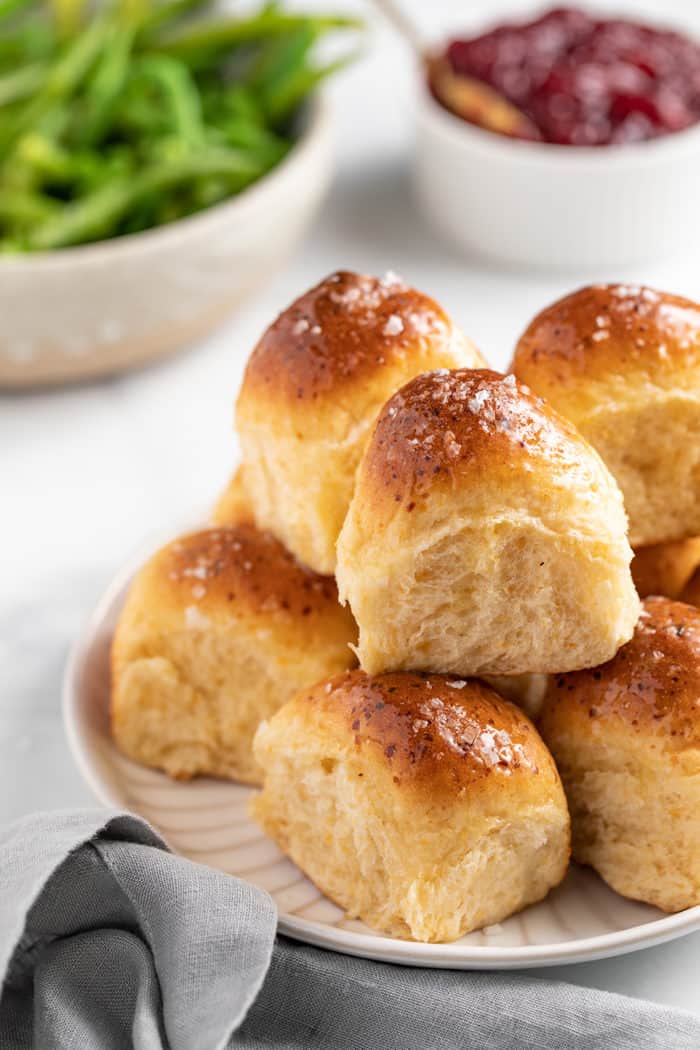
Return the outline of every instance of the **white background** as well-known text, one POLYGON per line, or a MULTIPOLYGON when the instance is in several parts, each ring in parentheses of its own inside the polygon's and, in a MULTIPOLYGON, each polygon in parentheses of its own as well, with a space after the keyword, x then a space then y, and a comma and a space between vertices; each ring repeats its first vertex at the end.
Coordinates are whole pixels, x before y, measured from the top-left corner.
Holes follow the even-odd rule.
MULTIPOLYGON (((344 267, 382 274, 390 268, 439 299, 497 368, 507 365, 516 337, 536 310, 586 279, 635 279, 700 298, 698 260, 656 262, 631 270, 585 274, 503 273, 460 258, 435 238, 416 213, 410 198, 411 114, 414 85, 411 55, 385 24, 376 23, 366 58, 331 87, 337 114, 337 173, 333 189, 311 234, 294 259, 224 329, 192 351, 153 369, 68 390, 0 397, 0 822, 33 810, 94 804, 72 763, 63 736, 59 706, 60 677, 68 646, 112 573, 152 533, 170 529, 211 503, 226 479, 237 454, 231 415, 244 360, 264 326, 297 294, 331 270, 344 267)), ((700 958, 700 933, 670 944, 619 959, 561 968, 555 972, 564 979, 700 1010, 697 975, 700 958)), ((469 3, 402 0, 426 33, 437 38, 448 28, 476 26, 510 12, 530 9, 518 0, 469 3)), ((630 13, 640 12, 700 26, 700 4, 620 2, 599 5, 630 13)), ((370 10, 372 5, 334 0, 333 8, 370 10)))

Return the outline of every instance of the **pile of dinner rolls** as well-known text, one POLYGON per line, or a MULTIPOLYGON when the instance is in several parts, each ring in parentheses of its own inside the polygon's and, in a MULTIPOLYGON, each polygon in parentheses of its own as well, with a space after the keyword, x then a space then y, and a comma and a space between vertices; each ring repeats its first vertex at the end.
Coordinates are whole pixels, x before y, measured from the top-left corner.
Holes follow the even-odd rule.
POLYGON ((537 315, 518 342, 509 374, 496 373, 436 302, 390 274, 383 279, 337 272, 296 300, 265 332, 248 361, 235 412, 242 462, 214 510, 213 526, 175 540, 153 557, 133 581, 112 645, 112 727, 116 743, 129 757, 179 778, 211 774, 262 786, 251 806, 264 831, 347 913, 394 937, 448 942, 540 900, 565 877, 571 853, 622 894, 673 912, 700 903, 700 610, 700 343, 700 305, 639 286, 601 285, 580 289, 537 315))

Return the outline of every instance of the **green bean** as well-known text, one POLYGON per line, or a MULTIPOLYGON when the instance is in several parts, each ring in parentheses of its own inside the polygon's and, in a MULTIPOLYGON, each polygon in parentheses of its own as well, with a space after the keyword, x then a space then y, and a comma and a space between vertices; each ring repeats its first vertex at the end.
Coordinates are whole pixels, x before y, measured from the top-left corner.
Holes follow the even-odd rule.
POLYGON ((158 98, 151 94, 145 95, 130 77, 115 112, 111 133, 121 139, 132 143, 136 151, 143 141, 156 138, 168 131, 168 115, 158 98))
POLYGON ((0 0, 0 19, 6 19, 17 14, 17 13, 31 4, 32 0, 0 0))
POLYGON ((4 187, 0 187, 0 228, 4 221, 8 219, 15 223, 26 224, 44 221, 55 212, 58 207, 56 202, 47 197, 37 193, 4 187))
POLYGON ((136 233, 159 224, 158 212, 159 204, 157 194, 146 195, 139 202, 135 202, 118 227, 120 234, 136 233))
POLYGON ((37 93, 6 127, 0 130, 0 148, 6 148, 21 132, 35 124, 51 106, 70 96, 95 59, 109 32, 109 23, 103 19, 98 19, 73 41, 49 72, 43 86, 37 93))
POLYGON ((265 91, 274 91, 275 85, 286 78, 292 70, 298 69, 303 63, 318 35, 318 29, 309 25, 303 25, 282 36, 274 37, 261 48, 260 55, 249 75, 249 83, 253 89, 265 91))
POLYGON ((176 23, 184 16, 211 4, 212 0, 167 0, 158 5, 147 14, 138 34, 146 46, 160 27, 166 23, 176 23))
POLYGON ((184 58, 194 64, 217 58, 234 47, 284 35, 304 26, 311 26, 318 32, 335 28, 359 28, 361 24, 357 19, 339 16, 321 16, 307 17, 280 13, 275 9, 264 9, 260 14, 247 20, 233 21, 224 18, 208 21, 203 24, 155 38, 154 45, 161 51, 184 58))
POLYGON ((229 193, 229 185, 225 179, 217 178, 200 179, 193 189, 193 195, 197 209, 205 208, 221 201, 227 197, 229 193))
POLYGON ((85 4, 85 0, 50 0, 50 6, 52 7, 57 27, 61 36, 66 38, 79 31, 81 25, 83 12, 85 4))
POLYGON ((14 70, 0 77, 0 106, 6 106, 30 95, 40 87, 46 75, 46 64, 41 62, 34 62, 14 70))
POLYGON ((50 57, 56 43, 54 24, 39 16, 23 19, 14 29, 4 28, 0 37, 0 64, 9 71, 13 71, 20 64, 50 57))
POLYGON ((227 121, 220 121, 219 130, 226 144, 257 152, 262 157, 266 157, 271 166, 279 162, 289 149, 289 142, 260 126, 238 118, 233 118, 227 121))
POLYGON ((39 177, 47 176, 51 180, 65 181, 74 177, 75 173, 75 158, 55 145, 53 141, 37 132, 32 132, 21 138, 16 147, 15 154, 16 163, 30 169, 39 177))
POLYGON ((223 175, 229 177, 234 185, 244 186, 262 174, 260 166, 250 161, 245 154, 226 151, 205 150, 175 161, 156 163, 132 179, 117 180, 83 199, 66 207, 61 214, 39 225, 28 238, 30 248, 41 250, 53 249, 80 242, 105 233, 119 220, 129 208, 149 194, 159 192, 187 182, 199 176, 223 175))
POLYGON ((16 148, 16 162, 32 172, 36 181, 44 180, 56 186, 74 183, 88 186, 93 184, 100 171, 105 165, 105 160, 93 152, 87 151, 76 152, 62 149, 52 140, 38 133, 30 133, 19 141, 16 148))
POLYGON ((47 109, 35 123, 35 130, 46 137, 56 141, 65 137, 71 124, 71 110, 65 106, 59 106, 47 109))
POLYGON ((129 65, 135 30, 132 26, 116 29, 109 49, 104 51, 92 76, 87 83, 85 91, 86 115, 76 139, 79 144, 95 143, 102 137, 108 127, 125 86, 129 75, 129 65))
POLYGON ((170 114, 173 127, 184 145, 193 148, 199 147, 204 140, 200 98, 195 84, 186 66, 177 60, 165 55, 149 55, 139 60, 134 72, 134 76, 152 80, 161 90, 170 114))
POLYGON ((355 60, 356 55, 346 56, 322 67, 314 68, 299 68, 291 72, 285 83, 277 85, 274 92, 269 94, 265 99, 267 115, 274 127, 286 122, 301 100, 306 97, 317 84, 336 72, 342 69, 350 62, 355 60))
POLYGON ((215 85, 207 85, 201 90, 203 108, 206 120, 215 122, 230 117, 246 121, 250 124, 260 127, 264 127, 266 122, 264 112, 259 99, 248 85, 237 83, 223 85, 218 77, 215 85))

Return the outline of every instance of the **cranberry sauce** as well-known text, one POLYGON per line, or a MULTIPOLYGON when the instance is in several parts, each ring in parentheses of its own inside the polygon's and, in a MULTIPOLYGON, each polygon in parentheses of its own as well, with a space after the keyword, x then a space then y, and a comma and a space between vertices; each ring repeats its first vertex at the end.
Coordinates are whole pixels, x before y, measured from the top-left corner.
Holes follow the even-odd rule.
POLYGON ((642 141, 684 129, 700 120, 700 46, 681 34, 619 19, 600 19, 574 9, 555 9, 528 24, 502 25, 478 37, 450 42, 445 55, 454 72, 485 82, 519 108, 535 125, 541 141, 566 145, 598 145, 642 141))

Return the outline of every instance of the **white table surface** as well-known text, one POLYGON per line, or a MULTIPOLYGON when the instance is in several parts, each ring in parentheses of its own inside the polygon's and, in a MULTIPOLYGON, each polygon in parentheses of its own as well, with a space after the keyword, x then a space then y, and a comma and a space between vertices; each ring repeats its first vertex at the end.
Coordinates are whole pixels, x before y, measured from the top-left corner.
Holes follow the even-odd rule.
MULTIPOLYGON (((68 647, 112 573, 150 535, 171 528, 210 504, 225 482, 236 455, 231 412, 245 358, 264 326, 298 293, 333 269, 347 268, 379 273, 392 269, 439 299, 496 366, 506 366, 516 337, 536 310, 591 275, 500 272, 458 257, 424 226, 411 203, 408 173, 411 143, 411 60, 387 27, 378 25, 367 57, 332 87, 337 113, 337 177, 321 216, 298 254, 243 311, 195 350, 148 370, 66 390, 0 397, 0 822, 35 810, 95 804, 72 762, 63 734, 59 702, 60 678, 68 647)), ((612 960, 535 972, 700 1011, 697 974, 700 963, 700 933, 665 945, 612 960)), ((432 33, 527 6, 514 0, 471 3, 403 1, 432 33)), ((597 273, 594 278, 637 280, 699 297, 697 259, 654 263, 625 272, 597 273)), ((665 3, 665 12, 700 24, 696 1, 665 3)), ((659 9, 654 0, 634 5, 618 0, 617 10, 659 9)), ((336 0, 335 8, 367 7, 336 0)))

